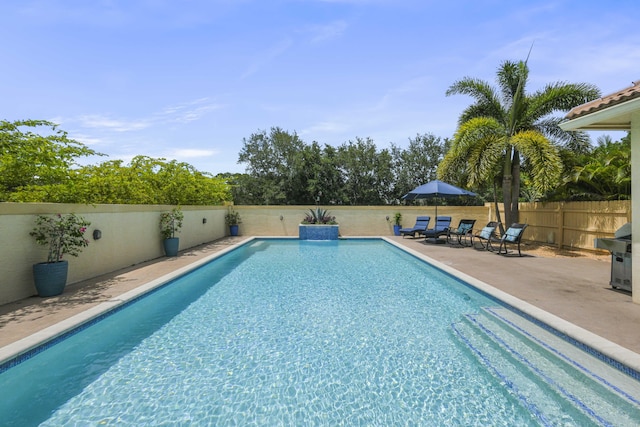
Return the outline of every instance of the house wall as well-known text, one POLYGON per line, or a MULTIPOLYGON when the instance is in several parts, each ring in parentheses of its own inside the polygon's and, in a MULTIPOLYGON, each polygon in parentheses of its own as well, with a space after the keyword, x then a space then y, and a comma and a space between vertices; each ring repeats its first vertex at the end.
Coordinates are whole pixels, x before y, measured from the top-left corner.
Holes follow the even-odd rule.
MULTIPOLYGON (((631 172, 632 182, 631 186, 632 194, 632 210, 637 213, 640 212, 640 111, 637 110, 631 114, 631 128, 630 132, 631 144, 631 172)), ((632 222, 632 299, 634 303, 640 304, 640 218, 632 222)))

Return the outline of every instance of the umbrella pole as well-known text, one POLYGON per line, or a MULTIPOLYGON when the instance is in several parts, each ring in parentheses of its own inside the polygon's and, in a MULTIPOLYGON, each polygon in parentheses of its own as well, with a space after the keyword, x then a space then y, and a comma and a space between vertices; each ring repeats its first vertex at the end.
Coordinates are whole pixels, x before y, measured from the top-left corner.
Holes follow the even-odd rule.
MULTIPOLYGON (((434 196, 435 208, 435 216, 434 221, 435 219, 435 224, 437 224, 438 210, 438 206, 439 202, 438 200, 437 193, 435 197, 434 196)), ((435 226, 434 224, 434 228, 435 230, 435 226)))
MULTIPOLYGON (((438 209, 438 201, 437 196, 433 199, 435 199, 435 219, 434 226, 431 228, 433 229, 435 234, 436 227, 438 223, 437 221, 438 217, 437 211, 438 209)), ((429 238, 425 236, 425 242, 430 241, 434 243, 446 243, 437 237, 435 236, 431 238, 429 238)))

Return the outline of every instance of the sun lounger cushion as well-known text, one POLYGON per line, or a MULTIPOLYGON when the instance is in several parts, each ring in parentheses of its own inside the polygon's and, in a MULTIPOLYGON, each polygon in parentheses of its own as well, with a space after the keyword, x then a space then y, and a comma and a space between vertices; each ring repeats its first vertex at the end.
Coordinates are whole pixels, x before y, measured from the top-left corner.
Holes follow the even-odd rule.
POLYGON ((415 233, 419 233, 424 232, 427 228, 430 221, 430 216, 417 216, 416 222, 414 226, 409 228, 403 228, 399 230, 400 234, 404 237, 406 235, 414 235, 415 233))
POLYGON ((491 236, 495 229, 495 227, 484 227, 481 231, 478 236, 483 239, 487 239, 487 240, 491 238, 491 236))
POLYGON ((510 228, 506 231, 504 239, 505 240, 509 242, 516 242, 523 230, 522 228, 510 228))
POLYGON ((457 234, 461 234, 462 235, 468 233, 472 228, 474 224, 470 223, 461 223, 456 231, 457 234))

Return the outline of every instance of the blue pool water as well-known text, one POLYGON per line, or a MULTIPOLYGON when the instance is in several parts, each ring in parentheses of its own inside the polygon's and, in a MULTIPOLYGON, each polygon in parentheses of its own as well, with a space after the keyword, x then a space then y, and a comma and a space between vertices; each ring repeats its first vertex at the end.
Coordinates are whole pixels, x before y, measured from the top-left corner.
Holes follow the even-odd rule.
POLYGON ((499 303, 427 264, 382 241, 301 242, 294 240, 258 240, 242 247, 178 279, 0 374, 0 415, 3 425, 267 425, 368 425, 481 425, 636 425, 640 420, 638 396, 612 392, 606 382, 594 381, 562 360, 547 368, 548 351, 514 334, 499 317, 510 317, 499 303), (478 335, 483 330, 503 348, 478 335))

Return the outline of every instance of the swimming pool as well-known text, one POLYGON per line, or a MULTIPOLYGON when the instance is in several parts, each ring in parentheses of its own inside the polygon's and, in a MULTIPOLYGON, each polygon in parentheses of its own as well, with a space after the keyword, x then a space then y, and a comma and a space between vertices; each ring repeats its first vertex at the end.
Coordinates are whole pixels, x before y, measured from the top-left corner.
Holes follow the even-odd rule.
POLYGON ((13 391, 0 405, 3 422, 15 425, 137 425, 141 424, 302 425, 636 425, 640 419, 638 383, 576 351, 543 330, 527 336, 537 327, 464 283, 382 241, 300 242, 296 240, 256 240, 178 279, 0 373, 0 388, 13 391))

